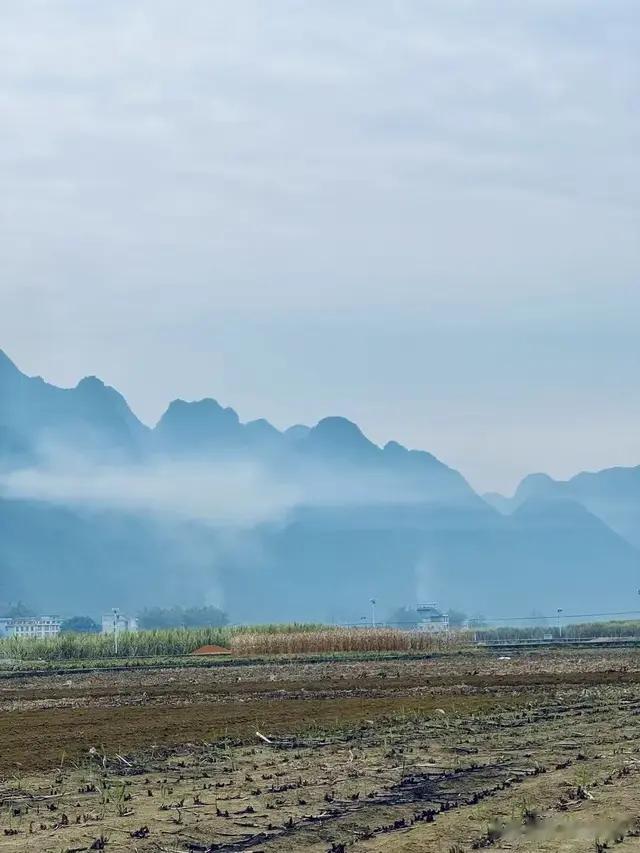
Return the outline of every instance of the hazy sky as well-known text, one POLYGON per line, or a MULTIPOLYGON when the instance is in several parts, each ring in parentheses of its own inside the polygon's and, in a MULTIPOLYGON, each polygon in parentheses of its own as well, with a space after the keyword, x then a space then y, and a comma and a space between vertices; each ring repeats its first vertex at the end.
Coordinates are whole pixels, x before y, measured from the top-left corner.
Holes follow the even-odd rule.
POLYGON ((3 0, 0 34, 0 345, 23 369, 65 386, 92 372, 122 390, 139 416, 152 423, 172 397, 215 396, 246 419, 264 415, 280 427, 339 413, 356 420, 376 442, 393 438, 431 451, 467 475, 475 487, 510 489, 522 474, 541 469, 562 477, 583 468, 640 463, 640 8, 637 0, 299 0, 59 0, 3 0))

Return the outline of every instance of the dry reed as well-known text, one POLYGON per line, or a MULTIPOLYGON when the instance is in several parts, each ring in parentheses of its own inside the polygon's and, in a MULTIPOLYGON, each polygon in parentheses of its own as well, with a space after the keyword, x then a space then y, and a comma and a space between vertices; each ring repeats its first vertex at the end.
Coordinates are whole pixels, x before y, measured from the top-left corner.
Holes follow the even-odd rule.
POLYGON ((231 636, 231 650, 237 655, 262 655, 361 652, 393 652, 404 651, 429 652, 442 651, 466 645, 469 641, 468 635, 463 632, 451 632, 433 633, 415 630, 402 630, 390 628, 327 628, 322 630, 301 632, 279 633, 268 633, 246 632, 231 636))

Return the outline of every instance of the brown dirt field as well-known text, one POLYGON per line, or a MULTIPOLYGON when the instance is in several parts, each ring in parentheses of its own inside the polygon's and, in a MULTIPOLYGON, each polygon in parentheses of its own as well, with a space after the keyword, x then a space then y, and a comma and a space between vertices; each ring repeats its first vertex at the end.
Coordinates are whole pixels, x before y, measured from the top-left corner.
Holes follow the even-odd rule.
POLYGON ((394 694, 419 690, 435 690, 462 686, 474 688, 499 688, 537 686, 611 684, 640 684, 640 671, 603 670, 565 673, 542 672, 534 673, 477 674, 434 676, 423 678, 398 678, 383 680, 379 677, 362 677, 356 681, 327 677, 317 681, 306 680, 302 688, 299 681, 248 681, 236 684, 200 685, 196 691, 189 685, 148 685, 134 693, 117 686, 97 685, 91 687, 73 686, 62 688, 26 688, 0 691, 0 710, 17 703, 24 707, 30 702, 44 702, 54 704, 56 700, 67 700, 91 704, 97 701, 108 703, 117 698, 118 703, 144 700, 148 704, 158 700, 163 703, 168 700, 228 701, 248 701, 260 698, 307 694, 307 698, 318 696, 352 695, 356 693, 364 696, 394 694))
POLYGON ((640 655, 628 650, 594 651, 526 652, 502 661, 494 654, 402 661, 265 664, 192 670, 81 673, 0 679, 0 851, 34 853, 101 849, 164 853, 232 853, 240 850, 269 853, 376 853, 380 851, 458 853, 479 849, 585 853, 621 843, 621 850, 640 850, 640 655), (279 742, 268 745, 255 736, 257 730, 279 742))
MULTIPOLYGON (((504 704, 504 697, 441 695, 399 701, 395 698, 305 700, 291 699, 256 701, 246 704, 226 703, 144 707, 124 706, 109 708, 59 708, 0 713, 0 773, 9 774, 18 770, 48 769, 60 763, 62 756, 76 761, 92 747, 126 754, 132 751, 156 746, 171 747, 186 743, 203 743, 226 737, 251 738, 257 729, 279 732, 295 732, 312 727, 336 728, 354 721, 401 712, 433 712, 437 707, 452 712, 489 709, 504 704)), ((511 698, 510 705, 521 704, 527 700, 511 698)))

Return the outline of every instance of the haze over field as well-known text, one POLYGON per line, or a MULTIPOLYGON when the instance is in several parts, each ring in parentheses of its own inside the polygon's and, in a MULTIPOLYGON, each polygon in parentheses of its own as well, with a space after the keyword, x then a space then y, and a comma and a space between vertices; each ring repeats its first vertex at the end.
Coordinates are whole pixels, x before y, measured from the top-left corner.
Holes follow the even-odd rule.
POLYGON ((640 573, 637 522, 640 517, 640 468, 605 471, 564 484, 540 476, 526 479, 512 500, 496 495, 481 498, 461 475, 426 451, 409 450, 394 441, 378 448, 350 420, 332 415, 311 426, 295 425, 281 433, 265 420, 242 423, 235 411, 212 400, 173 401, 154 428, 141 424, 121 395, 93 376, 82 380, 74 389, 62 389, 22 373, 6 356, 0 353, 0 596, 6 600, 26 599, 46 610, 99 612, 113 601, 136 611, 142 606, 206 603, 224 606, 235 620, 283 620, 358 621, 373 595, 388 612, 400 606, 435 599, 442 605, 491 616, 555 611, 559 603, 579 613, 630 609, 640 573))

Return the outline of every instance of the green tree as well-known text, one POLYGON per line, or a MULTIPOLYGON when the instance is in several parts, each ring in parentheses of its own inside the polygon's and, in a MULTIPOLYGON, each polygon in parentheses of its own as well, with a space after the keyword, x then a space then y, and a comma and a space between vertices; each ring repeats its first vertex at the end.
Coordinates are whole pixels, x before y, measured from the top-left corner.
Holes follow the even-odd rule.
POLYGON ((87 616, 74 616, 63 621, 61 627, 61 633, 76 633, 95 634, 100 633, 101 627, 91 618, 87 616))

